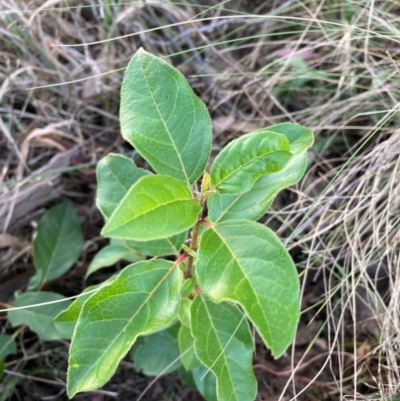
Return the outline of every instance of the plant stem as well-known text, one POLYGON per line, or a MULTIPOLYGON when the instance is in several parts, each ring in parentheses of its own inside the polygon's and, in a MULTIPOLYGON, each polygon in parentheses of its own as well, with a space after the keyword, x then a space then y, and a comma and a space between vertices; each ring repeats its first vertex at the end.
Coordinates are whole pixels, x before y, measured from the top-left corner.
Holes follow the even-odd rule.
MULTIPOLYGON (((194 251, 196 251, 198 243, 198 238, 200 226, 200 222, 201 218, 200 217, 198 221, 194 226, 191 235, 191 240, 189 248, 194 251)), ((192 276, 192 269, 194 258, 193 256, 189 255, 188 260, 185 271, 185 278, 193 277, 192 276)))

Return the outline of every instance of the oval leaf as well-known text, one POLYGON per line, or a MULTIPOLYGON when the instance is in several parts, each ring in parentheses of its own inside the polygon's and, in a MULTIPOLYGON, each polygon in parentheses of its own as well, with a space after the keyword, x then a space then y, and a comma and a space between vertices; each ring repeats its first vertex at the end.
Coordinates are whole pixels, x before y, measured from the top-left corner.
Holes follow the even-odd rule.
POLYGON ((257 220, 266 213, 275 197, 281 190, 298 182, 304 174, 307 163, 307 149, 313 144, 313 136, 312 131, 299 125, 290 123, 283 123, 268 128, 268 131, 272 131, 286 136, 290 144, 290 150, 293 156, 283 168, 278 172, 265 174, 259 178, 248 192, 234 195, 226 194, 214 194, 208 201, 209 220, 213 222, 218 222, 231 219, 244 219, 257 220))
POLYGON ((244 310, 275 357, 280 357, 291 343, 296 330, 299 318, 299 282, 296 269, 290 256, 279 239, 271 230, 260 224, 245 220, 229 220, 217 224, 203 233, 200 240, 196 270, 196 275, 201 287, 208 296, 216 302, 231 301, 240 305, 244 310))
POLYGON ((142 156, 149 162, 156 172, 173 177, 188 184, 192 184, 200 177, 203 172, 209 157, 211 148, 211 121, 205 105, 198 99, 182 74, 164 61, 140 49, 131 60, 126 70, 121 90, 121 97, 120 116, 122 136, 133 145, 142 156))
POLYGON ((291 157, 289 142, 285 136, 265 130, 245 135, 229 143, 216 158, 211 168, 210 174, 212 186, 220 193, 236 194, 242 192, 246 192, 251 189, 257 179, 264 174, 281 170, 290 159, 291 157))
POLYGON ((34 263, 36 270, 36 274, 32 277, 28 286, 28 290, 33 290, 42 286, 45 282, 59 277, 68 271, 79 258, 83 244, 83 235, 79 218, 72 203, 67 200, 50 208, 41 219, 37 228, 37 234, 34 241, 33 250, 34 263))
POLYGON ((53 321, 54 317, 69 306, 71 302, 61 295, 56 293, 48 292, 28 292, 20 295, 11 303, 11 307, 18 307, 27 306, 23 309, 13 310, 8 311, 8 317, 11 324, 14 327, 24 324, 28 325, 32 331, 35 331, 43 341, 57 340, 63 337, 61 333, 57 329, 53 321), (42 303, 46 305, 36 306, 30 306, 33 305, 42 304, 42 303), (63 302, 53 302, 63 300, 63 302))
POLYGON ((172 372, 180 368, 181 366, 177 335, 178 337, 179 324, 177 324, 163 331, 144 337, 144 343, 137 347, 133 354, 133 359, 135 363, 135 367, 137 371, 141 371, 145 374, 151 376, 156 376, 172 372))
MULTIPOLYGON (((140 178, 151 174, 150 172, 137 167, 133 161, 127 157, 116 154, 109 154, 99 162, 97 169, 97 175, 98 187, 96 201, 98 207, 106 220, 110 217, 133 184, 140 178)), ((161 256, 175 254, 180 250, 182 244, 186 239, 186 233, 184 232, 178 235, 168 238, 151 241, 140 242, 138 241, 127 241, 126 245, 130 248, 144 255, 153 256, 161 256)))
POLYGON ((236 306, 226 303, 217 304, 203 296, 196 296, 193 302, 191 310, 192 311, 191 328, 195 343, 195 351, 199 360, 214 373, 217 379, 217 394, 219 400, 244 401, 254 401, 257 390, 257 384, 252 367, 252 357, 254 349, 254 344, 247 320, 236 306))
POLYGON ((95 389, 103 385, 114 373, 120 361, 130 349, 139 335, 143 335, 155 330, 173 320, 177 314, 180 301, 180 286, 183 278, 180 270, 173 267, 173 263, 163 260, 153 260, 146 262, 140 262, 126 267, 112 283, 100 289, 86 301, 79 316, 70 348, 67 389, 70 399, 79 391, 87 391, 95 389))
POLYGON ((108 219, 131 187, 139 178, 151 174, 150 172, 140 168, 138 168, 132 160, 124 156, 116 154, 109 154, 98 163, 96 172, 97 178, 97 189, 96 202, 97 206, 105 218, 108 219))
POLYGON ((193 226, 197 219, 201 208, 199 203, 193 200, 191 192, 182 182, 170 177, 158 175, 143 177, 133 185, 112 215, 102 231, 102 235, 128 240, 145 241, 166 238, 184 231, 193 226))

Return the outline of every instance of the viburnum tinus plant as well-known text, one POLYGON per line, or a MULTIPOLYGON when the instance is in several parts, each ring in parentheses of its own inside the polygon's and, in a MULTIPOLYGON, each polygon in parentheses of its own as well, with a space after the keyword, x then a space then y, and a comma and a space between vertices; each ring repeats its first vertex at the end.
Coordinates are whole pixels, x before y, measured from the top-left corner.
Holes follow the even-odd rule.
POLYGON ((139 49, 128 65, 121 89, 120 119, 122 135, 152 167, 152 171, 138 168, 132 160, 122 155, 110 154, 100 161, 97 171, 98 184, 97 205, 106 220, 101 235, 111 238, 112 246, 135 251, 139 261, 128 266, 93 293, 84 294, 55 319, 61 331, 64 324, 73 324, 68 373, 68 393, 70 398, 78 392, 99 388, 110 379, 122 358, 131 350, 137 368, 150 376, 179 370, 187 382, 193 382, 207 400, 255 400, 258 385, 251 366, 255 342, 249 325, 253 325, 276 359, 280 357, 291 343, 299 320, 299 280, 293 261, 278 237, 269 229, 255 221, 263 216, 280 190, 298 181, 305 172, 307 151, 313 141, 312 132, 301 126, 289 123, 278 124, 243 136, 230 142, 216 157, 207 173, 212 141, 212 124, 206 107, 195 94, 181 73, 160 59, 139 49))

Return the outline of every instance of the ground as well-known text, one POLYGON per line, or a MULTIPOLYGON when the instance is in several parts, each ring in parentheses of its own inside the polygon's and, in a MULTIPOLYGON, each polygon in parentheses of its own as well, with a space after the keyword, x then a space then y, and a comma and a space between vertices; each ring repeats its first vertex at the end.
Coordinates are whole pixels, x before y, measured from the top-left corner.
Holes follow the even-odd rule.
MULTIPOLYGON (((86 282, 83 275, 97 251, 108 243, 99 235, 104 220, 95 205, 96 163, 110 151, 132 155, 140 166, 146 164, 120 136, 118 114, 120 89, 124 68, 138 47, 160 56, 180 70, 209 109, 213 123, 213 158, 226 143, 244 134, 282 121, 296 122, 312 129, 316 137, 305 176, 300 183, 282 192, 261 222, 274 229, 292 254, 302 283, 302 314, 295 342, 282 358, 274 360, 259 338, 253 363, 259 386, 257 400, 392 400, 399 391, 398 354, 399 334, 398 271, 400 244, 398 220, 400 214, 399 169, 400 140, 399 87, 400 34, 398 25, 399 5, 391 1, 273 2, 235 0, 224 2, 211 1, 102 3, 82 2, 13 0, 3 4, 0 13, 0 129, 3 135, 0 140, 0 305, 6 309, 16 290, 24 290, 33 271, 32 243, 36 225, 47 209, 65 199, 72 201, 82 224, 85 243, 79 260, 68 273, 43 287, 70 297, 78 294, 88 285, 100 282, 125 266, 122 262, 96 273, 86 282)), ((30 330, 11 327, 4 312, 0 316, 1 334, 15 335, 19 351, 6 359, 4 376, 0 385, 0 400, 66 400, 65 389, 68 341, 43 342, 30 330)), ((143 400, 200 400, 198 393, 182 384, 176 372, 154 381, 137 372, 128 356, 102 391, 77 395, 74 400, 135 400, 143 393, 143 400)))

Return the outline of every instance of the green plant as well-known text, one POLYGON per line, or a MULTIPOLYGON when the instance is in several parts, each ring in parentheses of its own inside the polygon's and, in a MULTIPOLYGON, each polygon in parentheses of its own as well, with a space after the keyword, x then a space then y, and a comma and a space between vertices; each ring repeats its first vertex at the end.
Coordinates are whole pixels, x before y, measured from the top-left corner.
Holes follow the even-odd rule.
POLYGON ((256 397, 256 381, 252 368, 253 339, 248 321, 252 323, 275 357, 280 357, 291 343, 299 318, 299 283, 295 266, 284 246, 273 232, 255 221, 265 213, 278 191, 298 181, 305 171, 307 149, 314 139, 310 130, 294 124, 279 124, 241 137, 228 144, 215 159, 208 174, 205 170, 210 154, 212 134, 210 117, 207 110, 178 71, 158 58, 140 49, 132 59, 126 71, 121 91, 120 117, 122 134, 149 163, 157 174, 138 168, 131 159, 111 153, 99 163, 97 171, 98 183, 97 204, 106 221, 102 234, 125 247, 154 258, 129 265, 106 285, 84 299, 79 298, 55 320, 59 323, 70 313, 69 323, 77 319, 71 342, 68 376, 68 393, 70 397, 81 391, 96 389, 104 384, 114 373, 120 361, 132 347, 139 336, 148 336, 132 353, 137 366, 150 375, 162 374, 181 367, 191 372, 200 390, 207 399, 251 401, 256 397), (158 257, 177 254, 175 261, 158 257), (197 180, 202 176, 201 189, 197 191, 197 180), (186 241, 188 229, 192 232, 188 245, 186 241))

